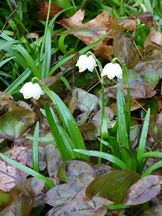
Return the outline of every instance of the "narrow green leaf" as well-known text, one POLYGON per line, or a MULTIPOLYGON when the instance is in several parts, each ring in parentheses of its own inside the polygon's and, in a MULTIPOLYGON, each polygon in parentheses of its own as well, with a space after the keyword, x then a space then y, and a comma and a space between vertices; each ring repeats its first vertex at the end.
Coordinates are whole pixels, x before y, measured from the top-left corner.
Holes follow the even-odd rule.
POLYGON ((152 172, 162 167, 162 161, 160 161, 154 164, 145 171, 143 172, 142 177, 150 175, 152 172))
POLYGON ((150 117, 150 109, 148 109, 148 110, 145 117, 142 130, 140 139, 139 144, 137 151, 137 158, 140 163, 141 164, 143 160, 143 156, 145 151, 146 143, 147 136, 148 132, 150 117))
POLYGON ((11 60, 15 58, 14 57, 10 57, 8 58, 7 58, 4 60, 0 62, 0 67, 1 67, 11 60))
MULTIPOLYGON (((64 126, 64 127, 70 136, 72 140, 73 143, 75 143, 75 148, 84 149, 86 149, 83 139, 83 138, 79 129, 77 125, 73 116, 69 110, 56 93, 55 93, 51 91, 51 95, 53 99, 54 103, 55 101, 55 106, 59 115, 64 126)), ((86 160, 86 157, 85 158, 86 160)))
POLYGON ((120 146, 121 155, 122 159, 127 165, 129 167, 131 167, 131 159, 129 153, 128 155, 129 147, 129 143, 127 123, 127 118, 125 108, 126 110, 126 105, 124 95, 122 91, 120 86, 118 86, 117 93, 117 115, 118 131, 117 129, 118 134, 118 138, 120 146))
POLYGON ((111 162, 117 166, 122 169, 126 169, 127 167, 125 163, 116 157, 110 154, 102 152, 90 150, 74 149, 74 151, 79 153, 84 154, 88 156, 99 157, 107 160, 111 162))
POLYGON ((55 116, 53 111, 53 114, 49 106, 46 103, 45 112, 46 110, 46 115, 48 123, 54 138, 55 142, 57 145, 63 161, 70 160, 74 158, 75 158, 73 150, 71 145, 73 144, 71 143, 69 143, 67 138, 64 132, 59 125, 59 123, 56 116, 55 116))
POLYGON ((150 157, 162 158, 162 152, 149 151, 151 152, 147 152, 143 154, 143 158, 152 158, 150 157))
POLYGON ((12 84, 8 87, 7 88, 6 90, 5 88, 5 92, 10 93, 8 94, 13 94, 14 92, 20 85, 21 84, 31 75, 32 71, 29 69, 25 70, 12 84))
POLYGON ((45 78, 47 78, 50 70, 51 60, 51 37, 52 37, 50 25, 49 27, 48 25, 45 37, 45 53, 44 51, 45 56, 42 63, 42 79, 45 78))
MULTIPOLYGON (((33 161, 32 159, 33 169, 37 172, 39 172, 39 144, 38 146, 39 142, 37 141, 33 141, 32 148, 32 154, 33 158, 32 156, 33 161)), ((34 133, 34 137, 37 138, 39 137, 39 122, 37 122, 36 125, 34 133)))

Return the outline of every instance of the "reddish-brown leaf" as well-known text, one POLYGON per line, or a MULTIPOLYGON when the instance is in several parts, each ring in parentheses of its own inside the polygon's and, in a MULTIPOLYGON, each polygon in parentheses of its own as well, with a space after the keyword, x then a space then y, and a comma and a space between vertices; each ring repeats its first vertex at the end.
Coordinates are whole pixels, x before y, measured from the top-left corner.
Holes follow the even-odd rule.
MULTIPOLYGON (((43 19, 42 20, 46 19, 48 11, 49 3, 45 0, 36 0, 37 4, 37 5, 39 9, 38 15, 39 19, 43 19)), ((50 17, 51 18, 57 13, 61 10, 61 8, 57 6, 52 2, 51 4, 50 17)))
POLYGON ((107 31, 111 29, 112 30, 108 37, 103 40, 103 42, 102 42, 95 47, 93 48, 96 53, 97 54, 106 59, 109 59, 112 54, 112 47, 111 38, 112 40, 115 32, 116 19, 114 18, 110 18, 107 12, 105 11, 100 14, 95 18, 89 21, 90 22, 83 23, 84 15, 85 15, 84 11, 80 10, 79 9, 72 17, 68 18, 69 19, 64 18, 59 21, 59 23, 68 29, 68 33, 71 33, 88 45, 89 44, 96 41, 102 37, 107 31))

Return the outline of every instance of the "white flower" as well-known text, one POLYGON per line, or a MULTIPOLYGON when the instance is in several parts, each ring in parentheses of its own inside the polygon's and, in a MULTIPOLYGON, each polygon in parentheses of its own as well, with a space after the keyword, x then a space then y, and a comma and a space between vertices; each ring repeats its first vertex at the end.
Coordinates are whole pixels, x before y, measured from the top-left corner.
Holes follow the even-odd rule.
POLYGON ((122 70, 121 66, 117 63, 108 63, 108 65, 107 63, 103 69, 102 73, 102 77, 103 76, 107 75, 109 79, 113 79, 115 76, 121 79, 122 79, 122 70))
POLYGON ((27 82, 27 84, 26 82, 20 90, 20 94, 21 92, 26 100, 27 99, 34 97, 33 98, 37 100, 38 98, 39 100, 40 96, 44 94, 43 90, 41 88, 38 83, 27 82))
POLYGON ((88 55, 81 55, 78 60, 76 66, 80 67, 79 68, 79 72, 82 72, 86 70, 87 69, 92 72, 97 65, 96 62, 95 58, 91 55, 87 56, 88 55))

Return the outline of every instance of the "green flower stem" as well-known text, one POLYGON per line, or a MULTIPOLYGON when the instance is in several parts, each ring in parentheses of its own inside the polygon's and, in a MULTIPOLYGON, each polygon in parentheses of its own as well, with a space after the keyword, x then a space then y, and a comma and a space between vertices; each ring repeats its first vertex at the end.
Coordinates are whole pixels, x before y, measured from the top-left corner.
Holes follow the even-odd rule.
MULTIPOLYGON (((100 62, 101 61, 99 61, 96 59, 97 64, 99 68, 100 73, 99 80, 100 78, 101 86, 101 134, 100 132, 101 140, 102 140, 106 138, 108 138, 107 122, 106 120, 105 113, 105 105, 104 90, 104 78, 101 74, 102 74, 102 66, 100 62)), ((100 142, 100 152, 104 151, 103 150, 103 144, 104 143, 100 142)), ((98 161, 99 164, 101 164, 101 160, 103 159, 99 158, 98 161)), ((98 75, 97 69, 96 71, 97 75, 98 75)))
MULTIPOLYGON (((101 140, 103 140, 103 130, 104 124, 103 126, 105 115, 105 108, 104 93, 104 81, 102 76, 101 79, 101 140)), ((101 141, 100 143, 100 152, 104 151, 103 150, 103 145, 101 141)), ((98 158, 98 163, 101 164, 101 158, 98 158)))

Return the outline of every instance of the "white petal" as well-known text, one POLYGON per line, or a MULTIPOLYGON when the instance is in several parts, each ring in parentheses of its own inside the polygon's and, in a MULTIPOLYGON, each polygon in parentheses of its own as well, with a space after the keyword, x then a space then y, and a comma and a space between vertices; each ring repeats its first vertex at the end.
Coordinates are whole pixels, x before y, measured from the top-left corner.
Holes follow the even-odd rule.
POLYGON ((94 69, 97 65, 96 66, 96 61, 94 57, 92 55, 88 56, 86 55, 81 55, 78 60, 76 66, 80 67, 79 68, 79 72, 82 72, 86 70, 87 68, 89 71, 93 71, 94 69))
POLYGON ((95 58, 91 55, 87 57, 89 58, 86 60, 88 60, 87 63, 87 69, 92 72, 97 65, 96 62, 95 58))
POLYGON ((107 75, 109 79, 113 79, 115 76, 121 79, 122 77, 122 70, 121 66, 117 63, 108 63, 108 65, 107 63, 103 69, 102 73, 102 77, 103 76, 107 75))
POLYGON ((79 68, 79 72, 82 72, 86 70, 87 68, 86 63, 87 65, 87 56, 85 55, 81 55, 78 60, 76 66, 80 67, 79 68))
POLYGON ((116 75, 113 68, 113 63, 108 63, 108 65, 107 63, 103 69, 102 73, 102 77, 103 76, 107 75, 109 79, 113 79, 116 75))
POLYGON ((116 72, 116 77, 120 78, 121 80, 122 78, 122 69, 120 65, 116 63, 115 65, 114 63, 114 70, 116 71, 115 74, 116 72))
POLYGON ((44 93, 38 83, 34 83, 34 85, 32 82, 28 82, 25 84, 24 85, 20 90, 20 93, 22 93, 25 99, 28 99, 33 97, 35 99, 39 99, 40 96, 44 94, 44 93))

